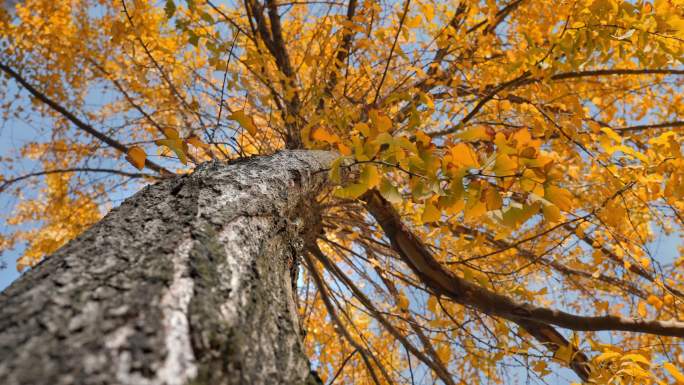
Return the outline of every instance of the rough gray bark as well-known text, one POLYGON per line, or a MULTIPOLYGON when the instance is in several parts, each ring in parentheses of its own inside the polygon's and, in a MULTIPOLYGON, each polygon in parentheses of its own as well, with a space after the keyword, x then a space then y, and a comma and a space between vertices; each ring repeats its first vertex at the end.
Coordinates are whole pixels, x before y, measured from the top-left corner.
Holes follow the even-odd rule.
POLYGON ((147 187, 110 212, 104 219, 23 276, 0 295, 0 381, 3 385, 26 384, 168 384, 304 384, 314 381, 302 349, 292 286, 293 264, 307 237, 316 236, 318 216, 312 202, 325 184, 325 171, 335 155, 326 152, 288 151, 270 156, 239 161, 231 164, 215 162, 203 164, 191 175, 167 180, 147 187))

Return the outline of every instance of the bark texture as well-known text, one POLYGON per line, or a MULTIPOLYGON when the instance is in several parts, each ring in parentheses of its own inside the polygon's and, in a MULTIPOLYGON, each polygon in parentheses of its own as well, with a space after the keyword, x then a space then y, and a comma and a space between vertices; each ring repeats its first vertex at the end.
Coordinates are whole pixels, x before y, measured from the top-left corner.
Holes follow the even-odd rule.
POLYGON ((327 152, 289 151, 231 163, 203 163, 192 175, 166 180, 147 187, 110 212, 103 220, 55 253, 0 294, 0 382, 5 385, 24 384, 129 384, 133 385, 160 384, 297 384, 316 383, 302 349, 292 286, 297 256, 308 238, 316 235, 318 216, 312 202, 325 183, 325 171, 335 156, 327 152))

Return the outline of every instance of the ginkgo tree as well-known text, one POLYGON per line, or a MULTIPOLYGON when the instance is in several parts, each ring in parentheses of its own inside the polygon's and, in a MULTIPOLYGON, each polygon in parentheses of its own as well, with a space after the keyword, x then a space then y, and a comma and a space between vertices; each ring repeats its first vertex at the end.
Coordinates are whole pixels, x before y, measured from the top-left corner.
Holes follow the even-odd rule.
POLYGON ((35 137, 1 157, 0 193, 13 204, 0 235, 0 250, 23 250, 16 269, 28 271, 0 297, 0 375, 17 384, 51 375, 65 383, 310 383, 397 384, 557 383, 646 384, 684 383, 684 257, 662 258, 651 246, 663 236, 678 237, 684 224, 684 2, 678 0, 628 1, 606 0, 448 0, 357 1, 213 0, 24 0, 0 10, 0 82, 4 122, 22 121, 37 126, 35 137), (149 185, 100 221, 121 191, 149 185), (314 372, 303 370, 303 348, 314 372), (235 313, 241 322, 224 326, 235 313), (144 313, 151 302, 160 313, 144 313))

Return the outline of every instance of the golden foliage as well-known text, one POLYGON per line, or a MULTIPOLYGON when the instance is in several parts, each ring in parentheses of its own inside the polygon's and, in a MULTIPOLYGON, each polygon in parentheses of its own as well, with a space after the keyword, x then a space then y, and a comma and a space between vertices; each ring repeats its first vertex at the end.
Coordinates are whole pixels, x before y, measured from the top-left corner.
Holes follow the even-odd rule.
POLYGON ((6 99, 1 106, 6 121, 24 120, 38 127, 36 137, 1 157, 0 193, 17 204, 6 214, 0 249, 26 246, 17 268, 32 266, 92 224, 132 178, 147 180, 191 171, 199 162, 271 153, 282 148, 332 149, 342 155, 329 171, 334 190, 321 195, 326 233, 319 246, 341 272, 315 262, 300 283, 302 320, 307 332, 306 347, 325 383, 340 371, 335 383, 412 383, 419 374, 448 383, 506 383, 511 367, 523 367, 541 380, 560 381, 559 366, 572 365, 581 350, 590 355, 591 381, 609 384, 683 382, 684 351, 677 337, 615 331, 612 345, 606 331, 578 330, 567 344, 550 350, 513 323, 458 304, 423 287, 409 269, 396 258, 396 247, 364 211, 359 199, 374 188, 391 203, 405 225, 456 276, 519 301, 589 315, 683 321, 684 259, 679 252, 669 260, 659 259, 652 247, 663 235, 682 235, 684 202, 684 159, 681 146, 684 123, 684 3, 678 0, 631 1, 589 0, 539 2, 520 0, 292 2, 262 2, 166 1, 24 0, 11 13, 0 12, 0 64, 11 83, 0 77, 6 99), (112 141, 105 143, 68 116, 45 103, 48 98, 112 141), (363 302, 342 276, 348 276, 373 303, 363 302), (37 89, 28 100, 19 78, 37 89), (312 274, 324 276, 325 288, 315 286, 312 274), (276 10, 279 29, 264 15, 276 10), (356 170, 348 179, 342 169, 356 170))

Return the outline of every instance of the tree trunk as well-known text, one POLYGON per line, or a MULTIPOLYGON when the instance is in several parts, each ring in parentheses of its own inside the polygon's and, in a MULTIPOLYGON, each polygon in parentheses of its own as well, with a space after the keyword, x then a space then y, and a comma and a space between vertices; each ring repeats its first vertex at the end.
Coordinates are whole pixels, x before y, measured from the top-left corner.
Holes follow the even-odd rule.
POLYGON ((326 152, 286 151, 267 157, 254 158, 230 163, 212 162, 201 165, 192 175, 173 178, 147 187, 110 212, 104 219, 21 277, 0 295, 0 381, 3 385, 26 384, 169 384, 303 384, 315 382, 302 348, 293 288, 296 282, 296 259, 308 237, 317 236, 319 216, 312 203, 325 184, 325 171, 335 155, 326 152))

